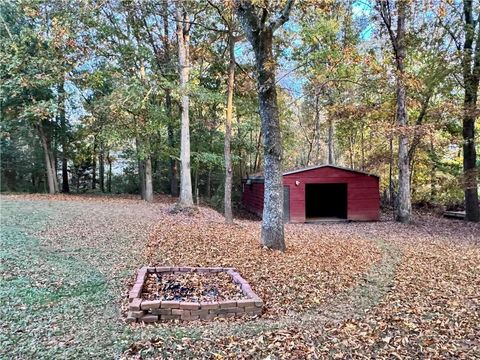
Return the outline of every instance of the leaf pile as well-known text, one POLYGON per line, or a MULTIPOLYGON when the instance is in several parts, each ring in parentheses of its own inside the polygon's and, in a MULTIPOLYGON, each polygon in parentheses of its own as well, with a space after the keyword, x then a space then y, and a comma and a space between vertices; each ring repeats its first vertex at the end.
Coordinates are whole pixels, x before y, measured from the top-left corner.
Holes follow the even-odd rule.
POLYGON ((199 273, 190 272, 182 274, 176 274, 156 273, 148 274, 142 292, 142 298, 148 300, 167 300, 197 302, 206 302, 230 300, 237 300, 245 298, 244 294, 239 286, 233 282, 231 276, 224 272, 216 273, 199 273))
POLYGON ((260 222, 243 220, 233 225, 226 225, 222 216, 213 210, 200 207, 198 215, 192 216, 165 214, 161 222, 157 224, 150 238, 146 256, 150 265, 161 266, 215 266, 236 268, 266 305, 266 312, 263 316, 272 317, 294 311, 300 311, 318 306, 326 300, 350 287, 358 281, 380 257, 380 251, 372 241, 360 238, 354 231, 341 232, 337 230, 333 231, 327 226, 296 224, 286 224, 286 239, 287 251, 282 253, 261 248, 259 243, 260 235, 260 222))

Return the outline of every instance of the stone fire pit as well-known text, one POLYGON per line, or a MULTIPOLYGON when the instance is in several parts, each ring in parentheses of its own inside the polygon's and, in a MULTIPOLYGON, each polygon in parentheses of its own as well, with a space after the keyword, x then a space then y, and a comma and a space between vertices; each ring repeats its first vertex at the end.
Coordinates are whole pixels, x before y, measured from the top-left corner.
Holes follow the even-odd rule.
POLYGON ((208 320, 218 317, 232 317, 250 315, 261 315, 264 302, 254 293, 249 285, 234 268, 208 267, 143 267, 138 272, 136 281, 129 294, 129 309, 126 322, 152 322, 173 320, 177 319, 186 321, 203 319, 208 320), (184 284, 189 283, 190 278, 195 279, 200 286, 209 285, 204 289, 194 289, 184 284), (229 282, 222 288, 222 283, 229 282))

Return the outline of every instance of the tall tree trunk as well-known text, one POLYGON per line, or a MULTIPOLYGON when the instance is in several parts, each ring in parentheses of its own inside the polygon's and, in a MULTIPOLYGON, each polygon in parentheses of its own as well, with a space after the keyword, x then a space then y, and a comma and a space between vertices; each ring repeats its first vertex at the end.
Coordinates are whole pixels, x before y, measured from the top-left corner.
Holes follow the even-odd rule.
MULTIPOLYGON (((167 131, 167 141, 172 153, 175 149, 174 128, 172 122, 172 99, 170 90, 166 90, 165 96, 166 108, 168 118, 167 131)), ((172 196, 177 197, 179 196, 179 191, 177 171, 177 160, 171 156, 169 159, 169 172, 170 192, 172 196)))
POLYGON ((475 144, 475 116, 469 114, 474 107, 473 102, 467 94, 467 89, 465 89, 465 107, 463 121, 463 137, 464 141, 463 146, 463 158, 464 180, 465 205, 466 211, 466 220, 476 222, 480 220, 479 202, 478 195, 478 181, 477 183, 478 171, 476 165, 477 158, 475 144))
POLYGON ((396 32, 393 28, 392 20, 393 16, 392 11, 392 4, 387 0, 376 0, 376 5, 380 15, 387 29, 393 49, 396 67, 396 120, 399 130, 399 144, 398 157, 399 179, 398 194, 395 212, 395 217, 397 221, 405 223, 410 222, 411 218, 411 201, 409 157, 408 142, 408 138, 406 133, 408 121, 406 98, 405 71, 404 62, 406 55, 406 48, 405 39, 406 29, 405 25, 407 12, 409 4, 409 0, 399 0, 396 2, 397 12, 397 21, 396 32))
POLYGON ((262 17, 258 16, 255 6, 252 1, 244 0, 236 0, 236 11, 246 35, 254 50, 256 63, 257 81, 257 90, 259 102, 259 109, 264 142, 264 205, 262 221, 261 244, 267 248, 285 251, 283 208, 283 185, 282 162, 283 152, 279 116, 277 102, 276 84, 275 77, 276 63, 273 53, 273 37, 274 31, 288 21, 290 13, 294 0, 288 0, 280 16, 275 20, 267 23, 268 11, 262 9, 262 17))
POLYGON ((65 147, 62 147, 62 192, 64 193, 68 193, 70 192, 69 187, 68 168, 68 159, 67 159, 65 147))
POLYGON ((420 145, 421 137, 421 133, 418 128, 422 125, 424 119, 427 113, 428 108, 432 93, 428 93, 425 99, 423 100, 421 109, 419 114, 415 123, 416 127, 414 133, 408 153, 409 159, 410 172, 413 172, 414 159, 415 157, 417 147, 420 145))
POLYGON ((400 128, 399 141, 398 163, 399 169, 399 179, 398 202, 396 210, 396 220, 403 223, 408 223, 411 219, 411 199, 408 145, 408 138, 405 132, 408 121, 407 111, 406 96, 405 75, 404 60, 406 55, 405 34, 405 20, 407 8, 407 0, 400 0, 398 4, 397 29, 396 45, 397 49, 396 53, 397 75, 397 113, 396 111, 397 122, 400 128))
POLYGON ((32 171, 31 175, 31 179, 32 187, 33 192, 36 192, 37 184, 37 182, 36 182, 34 173, 32 171))
POLYGON ((103 145, 104 144, 101 144, 99 154, 99 180, 100 190, 103 194, 105 191, 105 151, 103 145))
POLYGON ((44 153, 46 171, 48 187, 49 194, 55 194, 56 190, 55 191, 54 174, 52 167, 52 163, 50 155, 50 151, 45 133, 43 127, 43 125, 40 121, 37 125, 37 129, 39 134, 40 140, 44 153))
POLYGON ((332 119, 328 119, 328 164, 334 165, 335 164, 334 147, 334 127, 332 119))
POLYGON ((349 138, 349 150, 350 166, 353 170, 355 168, 354 155, 354 146, 353 135, 350 135, 349 138))
POLYGON ((315 94, 315 133, 314 140, 315 158, 315 162, 317 165, 319 160, 320 154, 320 98, 318 94, 315 94))
POLYGON ((361 136, 360 140, 361 144, 361 170, 364 171, 365 171, 365 154, 364 135, 364 123, 362 120, 361 127, 361 136))
POLYGON ((144 167, 145 185, 144 200, 148 202, 153 202, 153 193, 152 172, 152 162, 151 157, 149 154, 144 161, 144 167))
POLYGON ((197 163, 194 172, 195 173, 194 180, 194 188, 195 198, 195 202, 198 207, 199 203, 199 165, 197 161, 197 163))
POLYGON ((112 186, 111 188, 112 182, 112 160, 109 154, 107 154, 108 169, 109 167, 107 178, 107 189, 108 193, 111 193, 112 191, 112 186))
POLYGON ((393 174, 393 167, 394 163, 393 150, 393 136, 391 136, 389 140, 389 204, 394 206, 394 193, 393 174))
POLYGON ((96 155, 97 149, 97 141, 95 137, 94 142, 92 158, 92 178, 91 189, 94 190, 96 189, 96 183, 97 163, 97 153, 96 155))
MULTIPOLYGON (((239 178, 242 179, 245 174, 244 173, 244 168, 245 164, 242 150, 243 146, 238 146, 237 151, 238 149, 239 167, 238 172, 239 174, 239 178)), ((242 139, 243 135, 242 131, 241 130, 241 120, 239 115, 237 114, 236 118, 237 124, 237 135, 239 139, 242 139)))
MULTIPOLYGON (((165 0, 163 3, 162 13, 163 21, 163 29, 164 33, 163 36, 164 54, 163 52, 164 63, 167 67, 167 68, 171 66, 171 47, 169 35, 168 5, 169 4, 165 0)), ((167 128, 168 145, 173 154, 175 147, 175 142, 173 120, 173 113, 172 109, 173 107, 171 91, 168 87, 165 91, 165 106, 168 119, 167 128)), ((177 160, 170 156, 168 173, 170 185, 170 192, 173 197, 178 197, 177 160)))
POLYGON ((228 41, 229 47, 229 57, 230 55, 228 72, 227 95, 226 113, 225 132, 224 147, 225 169, 224 204, 225 222, 228 224, 233 223, 232 206, 232 201, 231 197, 232 193, 232 170, 231 147, 231 135, 233 111, 233 99, 235 75, 235 55, 234 50, 235 44, 235 40, 233 35, 230 30, 228 41))
POLYGON ((141 199, 145 201, 146 193, 145 171, 145 160, 144 162, 141 146, 140 140, 137 135, 136 140, 136 148, 138 163, 138 168, 140 187, 140 191, 141 199))
POLYGON ((183 2, 179 0, 176 5, 176 23, 178 46, 178 55, 180 79, 181 105, 181 153, 180 155, 181 163, 180 198, 177 206, 184 207, 188 207, 193 205, 192 187, 190 161, 190 149, 189 106, 188 84, 189 74, 189 31, 190 23, 188 15, 183 7, 183 2))
POLYGON ((55 152, 56 145, 55 144, 55 139, 56 135, 54 130, 53 133, 52 138, 47 138, 47 143, 49 151, 49 156, 51 164, 51 168, 53 173, 53 177, 55 193, 59 193, 59 187, 57 175, 57 164, 55 152))
POLYGON ((262 143, 262 139, 263 133, 261 128, 260 130, 256 146, 256 150, 255 155, 253 166, 253 171, 255 174, 258 170, 260 166, 261 160, 260 151, 262 143))
POLYGON ((48 147, 49 149, 49 156, 51 164, 52 174, 54 185, 55 193, 58 193, 59 191, 59 187, 57 175, 57 163, 55 159, 54 153, 52 149, 51 143, 47 141, 49 145, 48 147))
POLYGON ((145 164, 144 160, 140 159, 138 161, 138 167, 140 186, 140 191, 141 199, 144 200, 145 200, 146 195, 146 191, 145 172, 145 164))
POLYGON ((265 181, 264 206, 262 222, 262 231, 261 238, 262 244, 268 248, 285 251, 283 215, 283 187, 282 164, 283 153, 279 119, 275 81, 275 72, 273 52, 273 32, 269 29, 265 29, 260 38, 256 51, 257 84, 264 145, 264 171, 265 181))
POLYGON ((62 193, 69 193, 68 165, 68 160, 67 156, 68 148, 68 131, 66 122, 65 105, 65 96, 64 83, 62 82, 59 87, 59 112, 61 132, 62 159, 62 193))
POLYGON ((436 187, 437 180, 436 179, 436 175, 437 165, 435 155, 435 151, 433 138, 432 137, 430 143, 430 147, 431 161, 432 163, 430 171, 430 201, 435 204, 437 194, 436 187))
POLYGON ((465 37, 462 60, 464 87, 464 102, 463 125, 463 157, 464 187, 466 216, 466 220, 476 222, 480 221, 480 214, 478 194, 478 170, 476 164, 477 160, 475 142, 475 123, 477 115, 477 103, 480 74, 480 24, 474 19, 473 0, 464 0, 464 27, 465 37), (476 40, 475 52, 473 48, 473 44, 476 40), (475 30, 478 25, 477 35, 475 30))

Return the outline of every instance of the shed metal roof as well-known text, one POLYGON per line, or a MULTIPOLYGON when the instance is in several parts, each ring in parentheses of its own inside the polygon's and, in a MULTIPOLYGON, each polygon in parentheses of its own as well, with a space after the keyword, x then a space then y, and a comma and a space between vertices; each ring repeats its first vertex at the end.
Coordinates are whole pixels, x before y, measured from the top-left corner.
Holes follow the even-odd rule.
MULTIPOLYGON (((358 170, 351 169, 346 167, 343 167, 335 165, 326 164, 324 165, 320 165, 302 168, 285 172, 284 171, 283 176, 299 173, 312 170, 328 167, 346 171, 357 173, 369 176, 371 176, 379 178, 379 176, 377 175, 358 170)), ((249 176, 248 179, 255 180, 263 180, 265 176, 261 175, 252 175, 254 176, 249 176)))
POLYGON ((370 176, 378 177, 380 176, 376 175, 362 171, 358 170, 350 169, 352 168, 343 167, 335 165, 325 164, 327 165, 320 165, 308 167, 303 168, 286 172, 283 173, 284 176, 287 175, 298 173, 306 171, 318 169, 328 167, 335 168, 341 170, 357 173, 370 176))

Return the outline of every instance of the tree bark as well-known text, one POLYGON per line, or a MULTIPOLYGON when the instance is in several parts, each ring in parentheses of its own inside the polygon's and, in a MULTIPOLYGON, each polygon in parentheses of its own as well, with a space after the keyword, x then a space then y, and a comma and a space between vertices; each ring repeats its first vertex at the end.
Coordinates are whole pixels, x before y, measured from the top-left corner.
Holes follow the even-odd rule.
MULTIPOLYGON (((242 152, 243 146, 238 146, 237 150, 238 150, 239 165, 238 172, 240 178, 243 178, 244 174, 244 163, 243 150, 242 152)), ((237 135, 239 139, 243 139, 243 135, 241 129, 241 120, 239 115, 237 114, 236 118, 237 126, 237 135)))
POLYGON ((138 169, 140 185, 140 191, 141 199, 145 201, 146 193, 145 170, 145 163, 143 159, 142 158, 143 156, 141 150, 141 145, 139 139, 137 135, 136 142, 136 148, 138 163, 138 169))
POLYGON ((233 223, 232 205, 232 201, 231 197, 232 193, 232 170, 231 147, 231 135, 233 111, 233 99, 235 75, 235 52, 234 54, 235 41, 234 37, 230 30, 229 36, 228 38, 229 52, 230 57, 229 62, 228 74, 227 93, 226 116, 225 127, 224 152, 225 164, 225 174, 224 197, 224 204, 225 222, 229 224, 233 223))
POLYGON ((145 185, 144 200, 148 202, 153 202, 153 193, 152 172, 152 162, 151 157, 149 154, 144 161, 144 167, 145 185))
POLYGON ((395 210, 395 219, 400 222, 407 223, 411 221, 411 201, 409 157, 408 144, 408 138, 406 133, 408 121, 406 98, 405 71, 404 61, 406 56, 406 47, 405 40, 406 28, 405 24, 408 5, 408 0, 399 0, 396 2, 397 6, 397 22, 396 33, 392 28, 392 6, 389 0, 377 0, 376 2, 381 16, 388 32, 393 49, 396 67, 396 120, 399 130, 399 144, 398 157, 399 179, 397 203, 395 210))
POLYGON ((435 154, 434 142, 432 138, 430 144, 430 151, 431 163, 430 176, 430 202, 435 203, 437 195, 436 186, 437 182, 436 177, 437 164, 435 154))
POLYGON ((332 119, 328 119, 328 164, 333 165, 335 164, 334 147, 334 127, 332 119))
POLYGON ((96 184, 97 162, 97 153, 96 155, 97 149, 97 142, 96 138, 94 138, 94 142, 92 158, 92 178, 91 189, 94 190, 96 189, 96 184))
POLYGON ((59 188, 57 174, 57 165, 54 154, 52 148, 51 143, 50 143, 47 138, 49 152, 49 156, 51 164, 52 174, 54 185, 55 193, 57 193, 59 192, 59 188))
POLYGON ((364 171, 365 171, 365 155, 364 136, 364 123, 362 120, 361 127, 361 131, 360 135, 361 135, 360 139, 361 145, 361 170, 364 171))
POLYGON ((257 10, 251 1, 236 0, 236 11, 248 40, 252 46, 255 54, 257 77, 257 89, 264 144, 264 205, 262 221, 261 244, 267 248, 285 251, 283 211, 283 186, 282 163, 283 153, 277 99, 275 75, 276 64, 273 52, 273 35, 275 30, 288 20, 293 1, 288 1, 279 19, 267 24, 266 19, 269 12, 263 8, 261 18, 256 14, 257 10))
POLYGON ((100 190, 103 194, 105 191, 105 151, 102 143, 100 147, 99 156, 99 180, 100 190))
POLYGON ((408 121, 406 98, 405 73, 404 60, 406 55, 405 34, 405 23, 407 4, 406 0, 400 0, 398 4, 397 31, 396 42, 397 52, 396 56, 397 72, 397 113, 396 111, 397 122, 400 128, 399 141, 399 151, 398 155, 399 177, 398 205, 396 209, 396 220, 403 223, 408 223, 411 219, 411 203, 410 176, 408 146, 408 138, 405 132, 408 121))
POLYGON ((189 17, 184 8, 182 1, 177 1, 175 14, 178 45, 178 55, 180 79, 181 105, 181 152, 180 157, 181 161, 180 197, 178 204, 181 207, 188 207, 193 206, 192 185, 191 177, 190 154, 190 140, 189 117, 189 98, 188 91, 189 69, 189 17))
POLYGON ((426 115, 429 104, 432 94, 433 93, 428 93, 422 103, 422 107, 415 123, 416 126, 410 147, 409 151, 408 151, 410 171, 412 174, 413 170, 414 160, 417 148, 420 144, 421 138, 421 133, 418 128, 421 126, 426 115))
POLYGON ((65 107, 65 96, 64 83, 62 82, 59 87, 59 112, 61 132, 62 159, 62 193, 69 193, 68 167, 68 160, 67 156, 68 148, 68 131, 66 122, 65 107))
POLYGON ((260 151, 262 143, 262 139, 263 135, 262 129, 260 129, 256 146, 255 159, 254 157, 253 167, 253 171, 255 174, 258 170, 260 166, 261 162, 261 156, 260 151))
POLYGON ((140 159, 139 158, 138 163, 139 178, 140 184, 140 191, 141 199, 145 201, 146 193, 145 172, 145 164, 144 160, 140 159))
POLYGON ((475 143, 475 123, 477 116, 477 104, 480 75, 480 26, 474 18, 473 5, 473 0, 464 0, 464 25, 465 39, 463 49, 462 65, 463 69, 464 93, 463 128, 463 157, 464 189, 466 216, 466 220, 476 222, 480 221, 480 214, 478 194, 478 170, 476 165, 477 159, 475 143), (475 30, 478 25, 477 35, 475 30), (476 40, 475 50, 473 45, 476 40))
POLYGON ((260 112, 262 123, 262 127, 264 147, 264 167, 265 185, 264 206, 262 224, 262 233, 261 238, 262 244, 268 248, 285 251, 283 216, 283 187, 282 164, 283 153, 275 83, 275 73, 272 65, 275 61, 273 55, 273 32, 269 29, 264 31, 259 40, 259 45, 256 52, 257 62, 257 82, 260 112))
MULTIPOLYGON (((172 98, 170 90, 166 90, 165 94, 165 98, 166 108, 168 118, 167 131, 167 141, 172 153, 175 149, 174 128, 172 122, 172 98)), ((179 189, 177 173, 177 160, 171 156, 169 159, 169 172, 170 192, 172 196, 177 197, 179 196, 179 189)))
POLYGON ((45 133, 41 121, 37 125, 37 129, 39 134, 40 140, 44 153, 46 171, 48 187, 49 194, 55 194, 54 173, 52 167, 52 162, 50 156, 50 151, 45 133))
POLYGON ((394 200, 395 196, 394 192, 393 175, 394 156, 393 155, 393 137, 390 137, 389 142, 389 203, 391 206, 394 205, 394 200))
POLYGON ((318 94, 315 94, 315 127, 314 142, 313 147, 315 151, 315 164, 318 164, 319 159, 320 155, 320 98, 318 94))
MULTIPOLYGON (((173 121, 172 100, 171 90, 168 87, 165 91, 165 106, 168 119, 167 128, 167 133, 168 145, 173 154, 175 147, 174 128, 172 122, 173 121)), ((165 0, 163 4, 163 27, 164 35, 163 33, 164 57, 164 63, 168 68, 171 64, 171 46, 169 38, 168 4, 165 0)), ((169 172, 170 192, 173 197, 178 197, 177 161, 174 157, 170 157, 169 162, 169 172)))
POLYGON ((111 184, 112 186, 112 160, 109 154, 107 154, 108 169, 109 167, 107 178, 107 189, 108 193, 111 193, 112 191, 111 184))

